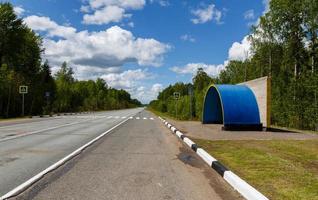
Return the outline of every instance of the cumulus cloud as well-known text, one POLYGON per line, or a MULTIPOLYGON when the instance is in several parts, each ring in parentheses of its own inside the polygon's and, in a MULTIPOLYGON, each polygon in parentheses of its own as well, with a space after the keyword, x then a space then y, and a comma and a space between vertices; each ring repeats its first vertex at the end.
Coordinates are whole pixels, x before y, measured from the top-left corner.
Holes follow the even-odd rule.
POLYGON ((214 21, 217 23, 221 23, 222 12, 216 8, 214 4, 209 4, 211 5, 205 6, 206 7, 196 9, 191 11, 191 12, 195 17, 190 20, 195 24, 202 24, 210 21, 214 21))
POLYGON ((195 75, 198 69, 201 68, 210 76, 215 77, 219 75, 221 71, 225 68, 225 65, 223 64, 217 65, 213 65, 202 63, 190 63, 183 66, 175 66, 169 69, 172 71, 179 74, 190 74, 195 75))
POLYGON ((55 36, 64 38, 68 38, 73 37, 76 33, 76 29, 72 27, 67 26, 63 26, 59 25, 55 22, 50 19, 51 18, 46 17, 42 17, 34 15, 27 17, 24 20, 25 23, 32 29, 36 31, 40 31, 47 32, 48 36, 52 37, 55 36))
POLYGON ((134 91, 130 91, 133 95, 134 93, 133 97, 138 99, 143 103, 148 103, 152 100, 156 99, 158 95, 164 88, 162 84, 157 83, 155 84, 154 84, 150 87, 140 86, 134 89, 134 91))
POLYGON ((17 6, 13 8, 16 15, 20 16, 24 14, 23 13, 25 12, 25 9, 21 6, 17 6))
POLYGON ((243 61, 250 57, 251 55, 251 43, 248 39, 248 36, 245 36, 241 42, 234 42, 230 48, 228 54, 229 52, 229 60, 238 60, 243 61))
POLYGON ((186 35, 182 35, 180 38, 181 40, 186 41, 192 42, 196 42, 196 39, 192 36, 188 34, 184 34, 186 35))
POLYGON ((101 78, 105 80, 111 87, 125 89, 129 90, 136 87, 139 81, 149 79, 152 77, 152 74, 147 71, 146 69, 142 70, 143 69, 138 69, 136 70, 128 70, 121 73, 110 73, 102 75, 101 78))
POLYGON ((123 89, 127 91, 131 94, 133 98, 137 98, 138 99, 143 103, 148 103, 152 100, 156 98, 159 92, 163 89, 162 85, 158 83, 154 84, 151 86, 147 86, 147 84, 145 84, 145 80, 146 81, 153 78, 154 76, 145 69, 137 69, 135 70, 129 70, 119 73, 112 73, 104 74, 104 75, 100 77, 105 80, 109 86, 119 89, 123 89))
POLYGON ((33 30, 42 32, 47 34, 43 41, 46 51, 44 56, 54 63, 62 63, 63 61, 67 61, 77 65, 89 66, 106 68, 113 67, 119 67, 128 62, 134 62, 140 65, 160 66, 163 59, 163 54, 169 50, 170 46, 162 43, 154 39, 138 38, 134 37, 132 33, 117 26, 112 26, 104 31, 94 32, 83 31, 77 32, 76 28, 59 25, 47 17, 32 16, 25 18, 25 21, 33 30), (62 37, 56 41, 51 37, 62 37))
POLYGON ((87 5, 82 5, 81 7, 81 11, 86 14, 84 14, 82 23, 87 24, 95 24, 99 25, 106 24, 113 22, 118 22, 122 21, 124 18, 128 18, 132 15, 127 13, 127 10, 134 10, 141 9, 145 6, 146 2, 145 0, 88 0, 87 5))

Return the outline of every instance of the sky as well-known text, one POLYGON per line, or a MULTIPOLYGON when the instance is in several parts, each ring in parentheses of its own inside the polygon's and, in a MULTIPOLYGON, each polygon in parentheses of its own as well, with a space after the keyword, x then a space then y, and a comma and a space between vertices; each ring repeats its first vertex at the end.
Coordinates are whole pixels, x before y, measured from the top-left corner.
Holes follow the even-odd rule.
POLYGON ((101 78, 105 80, 109 86, 119 89, 125 89, 134 97, 145 103, 155 99, 160 91, 171 84, 178 82, 191 82, 193 76, 200 66, 211 76, 216 77, 225 67, 229 60, 245 60, 250 54, 250 43, 247 39, 252 24, 256 24, 259 18, 268 8, 268 0, 138 0, 10 0, 17 15, 24 19, 25 23, 43 38, 43 45, 45 52, 42 56, 43 60, 48 59, 54 74, 60 67, 62 62, 66 61, 75 72, 74 76, 79 80, 84 80, 101 78))

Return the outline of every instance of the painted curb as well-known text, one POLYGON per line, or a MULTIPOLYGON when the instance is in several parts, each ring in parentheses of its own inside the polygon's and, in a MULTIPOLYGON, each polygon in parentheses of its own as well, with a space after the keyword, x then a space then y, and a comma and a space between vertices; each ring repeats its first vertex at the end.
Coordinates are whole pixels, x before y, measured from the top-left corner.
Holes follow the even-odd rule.
POLYGON ((88 147, 115 129, 129 120, 129 118, 122 121, 116 125, 101 134, 82 146, 63 158, 47 168, 31 178, 26 181, 15 188, 4 195, 0 197, 0 200, 5 200, 16 196, 20 194, 27 189, 33 184, 41 179, 47 174, 53 171, 61 166, 78 155, 82 152, 88 147))
POLYGON ((159 116, 159 118, 172 132, 173 133, 184 142, 199 156, 212 168, 219 174, 223 177, 224 180, 228 183, 244 197, 245 199, 250 200, 269 200, 269 199, 253 187, 230 170, 220 162, 209 154, 205 150, 201 148, 187 137, 181 132, 171 124, 159 116))

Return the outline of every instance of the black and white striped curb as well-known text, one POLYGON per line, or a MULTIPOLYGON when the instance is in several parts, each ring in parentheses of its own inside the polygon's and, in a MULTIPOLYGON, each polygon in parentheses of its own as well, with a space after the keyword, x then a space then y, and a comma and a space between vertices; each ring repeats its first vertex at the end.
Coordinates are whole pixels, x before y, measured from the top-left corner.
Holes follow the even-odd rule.
POLYGON ((226 183, 227 182, 245 198, 248 200, 268 200, 268 198, 262 194, 249 184, 231 171, 229 170, 223 165, 203 149, 201 148, 187 137, 181 132, 167 121, 160 117, 158 118, 175 134, 183 141, 212 168, 225 179, 226 183))

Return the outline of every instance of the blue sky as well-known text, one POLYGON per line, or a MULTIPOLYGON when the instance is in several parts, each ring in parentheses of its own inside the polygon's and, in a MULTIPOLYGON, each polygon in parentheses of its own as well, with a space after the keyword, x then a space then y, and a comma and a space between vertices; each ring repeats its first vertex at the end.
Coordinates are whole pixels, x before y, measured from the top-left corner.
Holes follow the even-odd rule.
POLYGON ((30 27, 44 38, 43 44, 46 51, 42 59, 49 59, 54 73, 63 61, 67 61, 70 66, 74 68, 76 79, 95 79, 100 76, 112 87, 126 89, 135 97, 146 103, 155 98, 159 91, 170 84, 181 81, 189 82, 198 67, 203 67, 209 75, 216 76, 225 67, 227 60, 243 60, 249 55, 250 43, 245 37, 249 34, 250 25, 256 23, 258 19, 265 11, 269 1, 263 0, 229 0, 225 1, 217 0, 97 0, 12 0, 16 12, 30 27))

